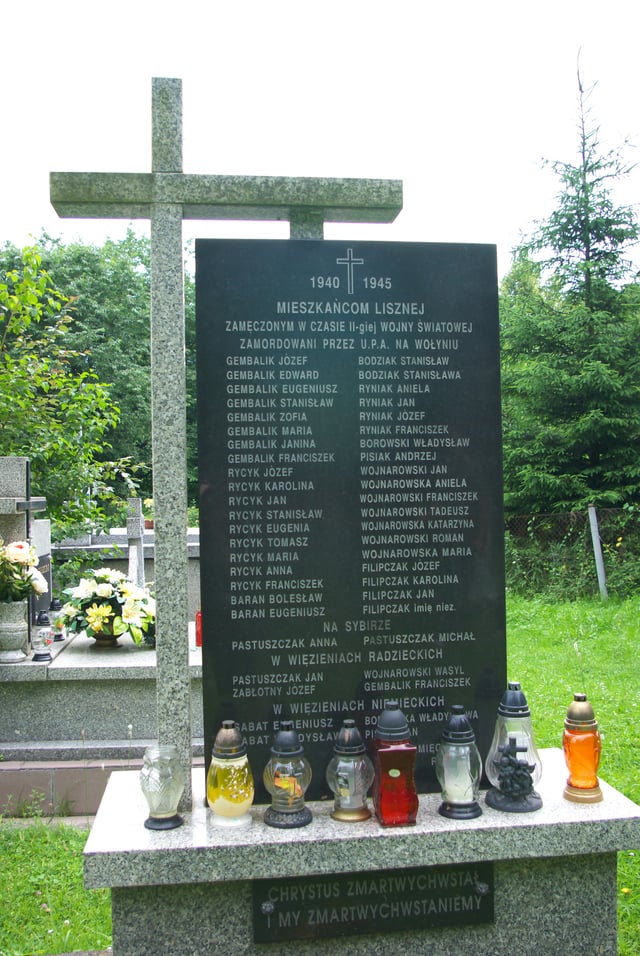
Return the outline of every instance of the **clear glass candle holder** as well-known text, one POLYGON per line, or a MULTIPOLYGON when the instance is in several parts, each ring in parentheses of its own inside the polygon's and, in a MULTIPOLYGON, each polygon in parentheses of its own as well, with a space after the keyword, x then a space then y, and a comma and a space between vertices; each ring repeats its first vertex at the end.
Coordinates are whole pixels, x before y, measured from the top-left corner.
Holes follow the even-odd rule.
POLYGON ((326 769, 326 780, 334 795, 334 808, 331 815, 334 819, 350 822, 364 821, 372 816, 367 804, 367 793, 374 779, 373 765, 366 753, 364 743, 353 719, 345 719, 334 748, 334 753, 326 769))
POLYGON ((442 788, 442 803, 437 812, 450 819, 471 819, 483 814, 478 802, 482 765, 480 756, 475 741, 475 736, 467 717, 463 706, 454 704, 437 750, 435 764, 437 777, 442 788))
POLYGON ((172 829, 181 826, 184 820, 177 812, 180 799, 184 790, 186 781, 185 774, 180 761, 177 748, 173 745, 165 745, 157 744, 146 748, 140 773, 140 785, 149 808, 149 816, 144 825, 147 829, 162 830, 172 829))

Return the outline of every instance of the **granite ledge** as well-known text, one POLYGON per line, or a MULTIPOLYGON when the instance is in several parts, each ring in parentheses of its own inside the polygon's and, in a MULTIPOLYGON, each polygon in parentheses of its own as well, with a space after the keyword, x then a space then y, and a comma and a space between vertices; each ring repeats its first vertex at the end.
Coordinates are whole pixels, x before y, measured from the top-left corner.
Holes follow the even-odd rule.
POLYGON ((113 773, 85 848, 85 883, 89 888, 202 883, 389 869, 491 860, 578 856, 640 847, 640 808, 601 780, 604 799, 600 804, 584 805, 570 803, 561 797, 567 773, 560 749, 542 751, 544 772, 538 788, 544 802, 542 810, 528 814, 502 814, 483 805, 483 816, 471 821, 452 821, 438 815, 439 795, 422 795, 416 827, 381 828, 375 819, 359 824, 342 824, 330 818, 331 801, 309 804, 315 818, 310 826, 292 831, 275 830, 262 824, 264 807, 253 807, 253 826, 234 831, 216 828, 204 803, 204 772, 194 774, 195 805, 181 828, 163 833, 147 831, 142 824, 148 813, 135 771, 113 773))
MULTIPOLYGON (((121 637, 119 645, 113 648, 101 648, 96 646, 94 641, 82 633, 71 637, 59 645, 52 645, 53 661, 49 663, 38 663, 28 659, 22 662, 0 665, 0 682, 124 680, 156 680, 156 649, 137 646, 129 637, 121 637)), ((202 650, 194 645, 194 630, 191 626, 185 640, 188 644, 189 672, 192 680, 202 678, 202 650)))
MULTIPOLYGON (((30 655, 22 661, 7 663, 0 663, 0 682, 23 682, 46 681, 51 662, 34 661, 30 655)), ((54 642, 50 648, 53 662, 68 647, 72 639, 54 642)))

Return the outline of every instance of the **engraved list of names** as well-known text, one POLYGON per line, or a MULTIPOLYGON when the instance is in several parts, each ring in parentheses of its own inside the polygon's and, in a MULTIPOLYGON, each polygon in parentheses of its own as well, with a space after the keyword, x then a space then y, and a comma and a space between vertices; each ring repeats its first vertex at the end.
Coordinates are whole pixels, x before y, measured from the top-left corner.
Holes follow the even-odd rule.
POLYGON ((196 247, 198 402, 205 754, 223 718, 239 721, 258 780, 281 718, 293 719, 315 773, 308 798, 328 794, 323 774, 344 716, 354 718, 367 739, 386 700, 398 699, 418 748, 417 779, 420 790, 438 789, 432 761, 451 704, 465 705, 485 755, 506 676, 498 334, 495 247, 482 245, 307 241, 200 240, 196 247))

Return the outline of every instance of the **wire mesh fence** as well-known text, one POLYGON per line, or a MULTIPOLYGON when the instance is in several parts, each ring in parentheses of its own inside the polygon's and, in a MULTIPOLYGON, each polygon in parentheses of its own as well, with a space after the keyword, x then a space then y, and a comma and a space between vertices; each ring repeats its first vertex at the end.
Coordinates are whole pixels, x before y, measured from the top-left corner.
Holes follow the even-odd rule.
MULTIPOLYGON (((509 516, 505 522, 506 583, 508 588, 521 593, 546 593, 565 599, 598 593, 598 580, 588 510, 567 513, 509 516)), ((608 590, 610 594, 625 596, 640 589, 640 507, 634 505, 616 509, 597 509, 598 529, 608 590)))

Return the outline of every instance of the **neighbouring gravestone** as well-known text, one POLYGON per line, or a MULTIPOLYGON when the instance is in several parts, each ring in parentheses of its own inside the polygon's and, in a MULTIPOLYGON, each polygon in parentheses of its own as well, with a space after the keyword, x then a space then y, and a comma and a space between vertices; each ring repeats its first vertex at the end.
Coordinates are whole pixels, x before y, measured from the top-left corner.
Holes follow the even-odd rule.
POLYGON ((50 521, 46 519, 30 519, 30 540, 36 549, 38 557, 38 569, 47 582, 48 591, 41 595, 31 595, 31 618, 32 624, 36 623, 40 612, 49 611, 53 594, 52 583, 51 532, 50 521))
POLYGON ((433 758, 451 703, 466 706, 483 752, 487 751, 506 677, 498 331, 495 247, 482 245, 352 242, 199 240, 196 245, 201 561, 204 638, 203 681, 206 749, 223 718, 237 719, 245 733, 258 783, 258 800, 267 799, 259 781, 279 719, 293 718, 315 772, 308 798, 328 795, 323 774, 344 716, 354 717, 365 737, 371 737, 385 700, 398 699, 418 747, 417 778, 420 791, 437 789, 433 758))
POLYGON ((126 524, 128 553, 128 577, 140 587, 145 587, 144 548, 144 521, 142 509, 142 501, 138 498, 130 498, 127 503, 128 507, 126 524))
POLYGON ((51 597, 51 551, 49 520, 35 520, 33 516, 36 512, 46 510, 46 499, 40 497, 34 498, 31 494, 31 481, 30 460, 24 457, 0 457, 0 542, 6 544, 18 540, 30 540, 36 548, 39 560, 39 569, 46 579, 49 587, 48 593, 38 596, 34 594, 30 599, 30 612, 29 627, 35 622, 38 611, 48 609, 51 597))
POLYGON ((23 540, 29 537, 33 513, 46 510, 46 499, 32 497, 30 488, 31 480, 29 459, 22 457, 0 457, 0 537, 7 543, 14 540, 23 540))

